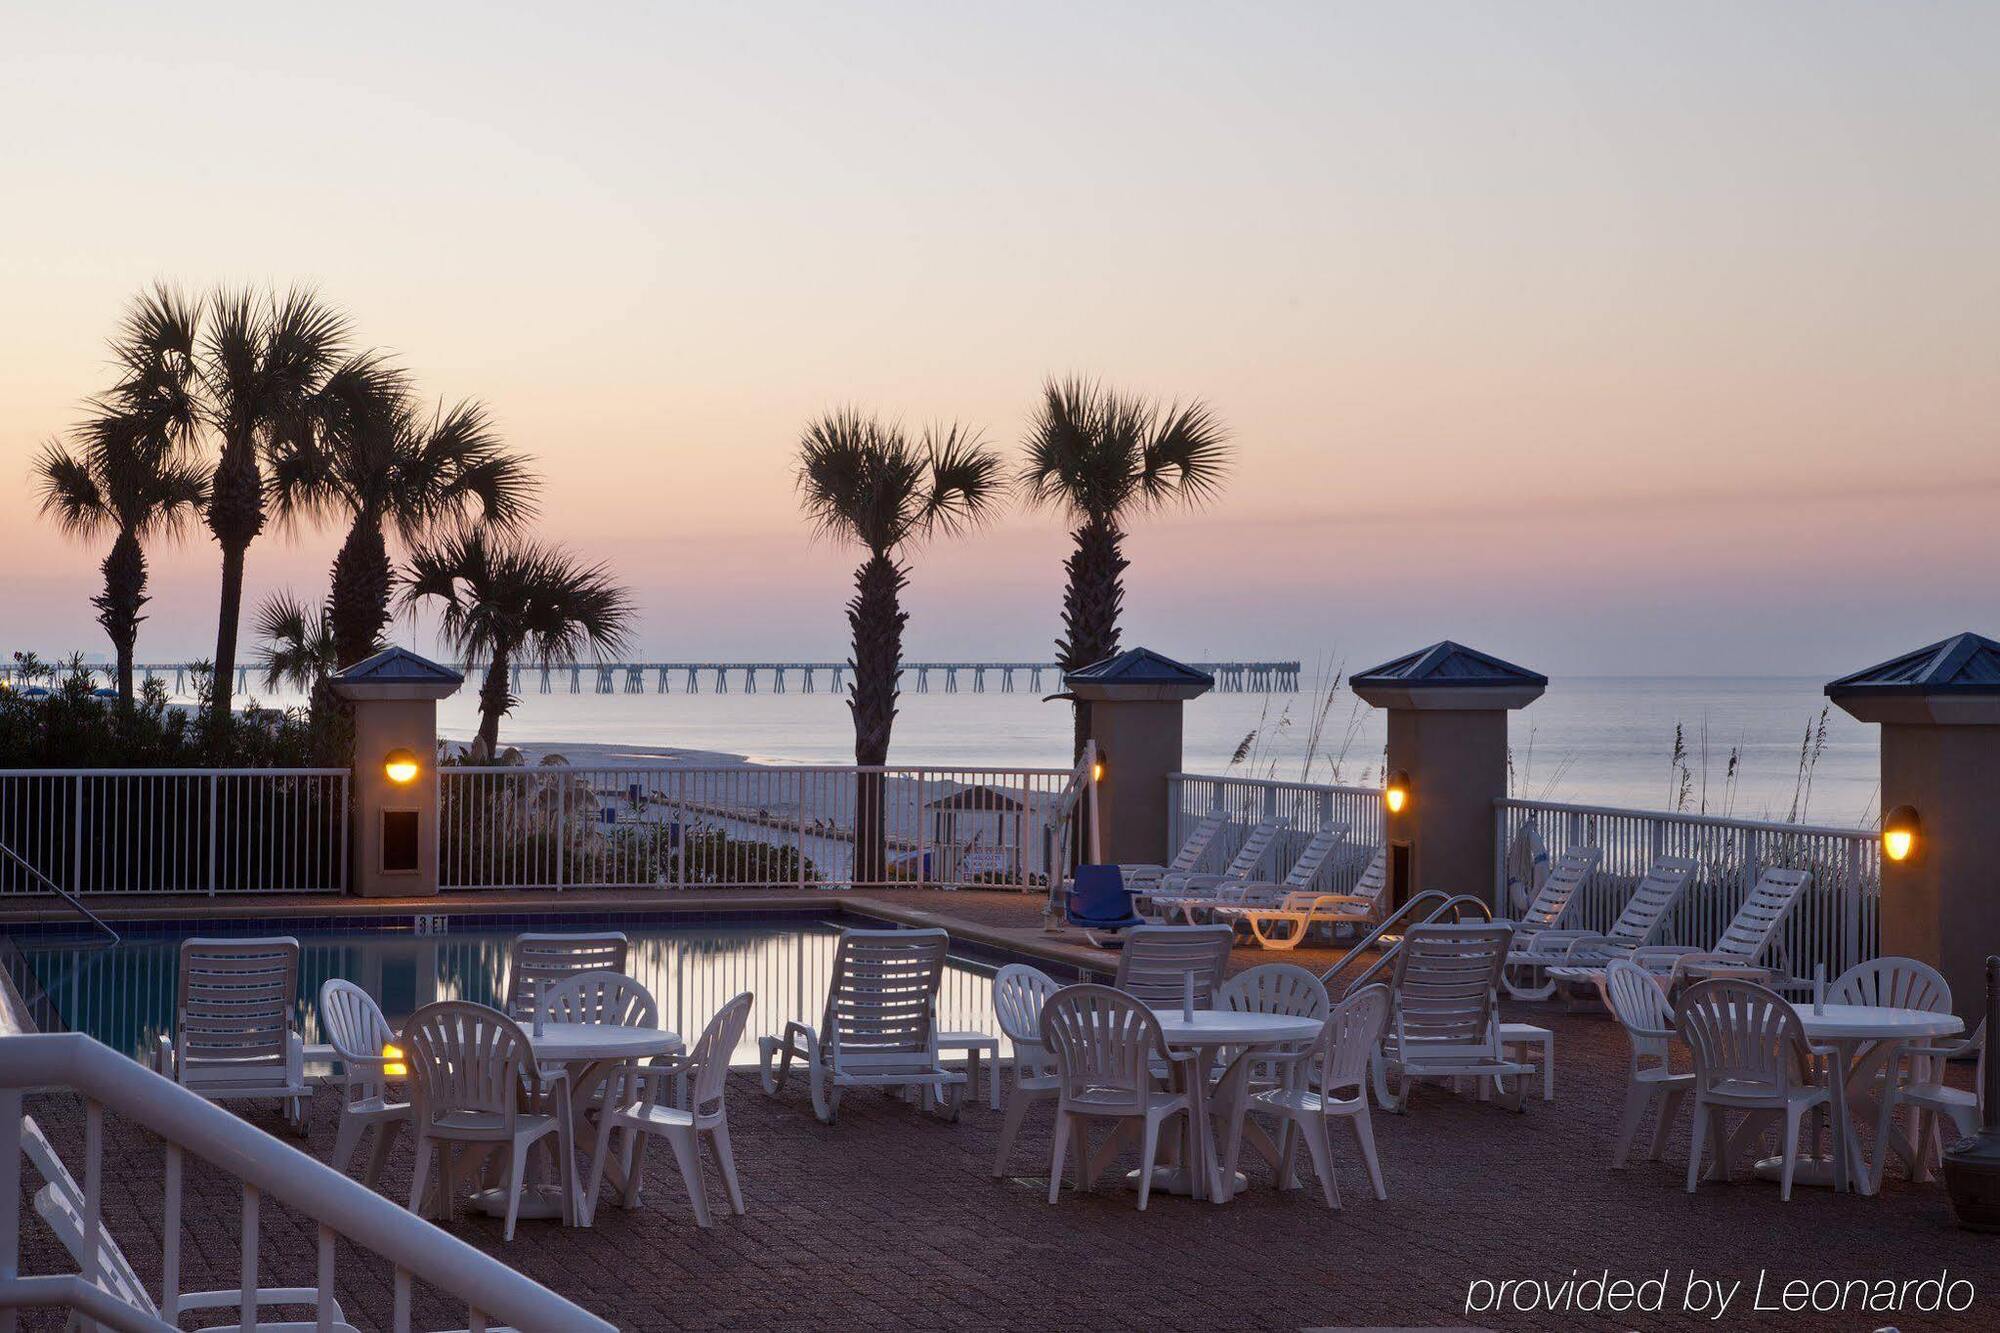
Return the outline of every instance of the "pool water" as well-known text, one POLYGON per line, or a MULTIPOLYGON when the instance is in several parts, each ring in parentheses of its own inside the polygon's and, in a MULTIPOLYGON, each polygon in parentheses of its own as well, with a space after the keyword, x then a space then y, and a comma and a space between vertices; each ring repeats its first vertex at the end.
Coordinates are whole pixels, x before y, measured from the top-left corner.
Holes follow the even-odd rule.
MULTIPOLYGON (((738 1065, 755 1065, 757 1035, 779 1032, 788 1019, 820 1024, 839 928, 824 922, 744 925, 578 925, 577 930, 623 929, 629 940, 627 971, 655 996, 662 1024, 692 1043, 713 1014, 739 991, 757 996, 743 1042, 731 1058, 738 1065)), ((285 929, 274 923, 268 933, 294 935, 302 944, 298 1019, 306 1044, 319 1043, 317 996, 324 981, 341 977, 367 989, 396 1026, 418 1007, 442 999, 496 1005, 505 994, 510 944, 517 929, 480 929, 423 935, 404 930, 335 933, 285 929)), ((170 1034, 176 987, 179 935, 130 936, 114 947, 92 947, 74 940, 24 938, 10 965, 45 1026, 80 1031, 147 1063, 160 1035, 170 1034)), ((990 990, 995 962, 952 956, 939 995, 939 1030, 968 1029, 995 1032, 990 990)), ((544 920, 519 928, 547 932, 563 929, 544 920)))

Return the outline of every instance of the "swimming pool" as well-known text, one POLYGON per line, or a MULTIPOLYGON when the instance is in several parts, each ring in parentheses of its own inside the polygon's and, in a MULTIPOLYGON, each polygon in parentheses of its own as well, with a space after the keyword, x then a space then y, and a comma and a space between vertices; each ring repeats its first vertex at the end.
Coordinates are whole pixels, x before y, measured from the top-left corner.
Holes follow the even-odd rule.
MULTIPOLYGON (((298 1023, 308 1045, 319 1042, 317 991, 328 978, 345 978, 367 989, 395 1024, 425 1003, 453 999, 496 1005, 504 994, 510 941, 519 932, 623 930, 630 940, 627 971, 656 997, 663 1025, 691 1041, 718 1008, 741 990, 756 994, 755 1009, 734 1063, 755 1064, 757 1035, 779 1031, 790 1018, 819 1024, 840 925, 828 919, 738 920, 554 920, 545 916, 508 920, 484 916, 462 926, 446 915, 388 925, 327 930, 284 921, 159 923, 126 930, 124 941, 107 949, 72 936, 25 934, 15 939, 8 968, 43 1028, 82 1031, 116 1049, 147 1062, 160 1034, 170 1033, 180 939, 190 935, 292 934, 302 944, 298 1023)), ((991 1007, 991 978, 1005 957, 976 957, 955 942, 938 999, 940 1028, 997 1031, 991 1007)), ((891 923, 849 919, 845 924, 880 927, 891 923)))

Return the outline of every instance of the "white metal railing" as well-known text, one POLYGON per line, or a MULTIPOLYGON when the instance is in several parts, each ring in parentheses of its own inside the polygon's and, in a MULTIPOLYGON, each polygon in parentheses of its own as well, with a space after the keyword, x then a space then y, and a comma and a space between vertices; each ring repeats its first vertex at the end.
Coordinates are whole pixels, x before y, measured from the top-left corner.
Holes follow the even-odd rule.
MULTIPOLYGON (((338 1236, 393 1266, 392 1328, 400 1333, 410 1330, 415 1282, 462 1302, 474 1331, 499 1322, 525 1330, 609 1330, 612 1326, 509 1267, 219 1107, 81 1034, 49 1034, 0 1037, 0 1329, 12 1329, 22 1309, 47 1308, 73 1311, 122 1329, 172 1329, 181 1298, 183 1256, 201 1251, 183 1242, 182 1223, 184 1160, 191 1154, 234 1178, 241 1187, 240 1308, 243 1327, 254 1326, 259 1288, 259 1222, 265 1201, 274 1201, 317 1223, 317 1264, 312 1286, 318 1329, 333 1328, 338 1236), (24 1093, 51 1089, 75 1092, 84 1115, 84 1166, 80 1228, 85 1256, 80 1273, 20 1277, 24 1093), (115 1298, 99 1287, 99 1265, 109 1258, 94 1241, 104 1221, 103 1117, 107 1110, 165 1140, 160 1317, 115 1298)), ((368 1273, 354 1281, 355 1290, 380 1291, 380 1274, 368 1273)), ((213 1200, 205 1194, 196 1202, 208 1209, 213 1200)))
POLYGON ((1273 878, 1281 876, 1314 833, 1324 826, 1344 822, 1352 854, 1330 858, 1322 879, 1326 892, 1345 892, 1365 869, 1366 861, 1383 836, 1382 795, 1379 788, 1316 784, 1175 772, 1168 779, 1169 843, 1164 855, 1171 856, 1199 820, 1221 814, 1229 824, 1210 847, 1202 869, 1220 869, 1237 850, 1250 828, 1261 820, 1284 818, 1287 830, 1278 843, 1273 878))
POLYGON ((349 776, 348 769, 0 769, 0 841, 19 859, 0 857, 0 894, 46 893, 38 875, 73 893, 157 893, 342 892, 347 879, 349 776))
POLYGON ((817 885, 1041 888, 1067 871, 1067 843, 1048 834, 1063 821, 1062 796, 1075 779, 1070 769, 956 767, 734 766, 573 767, 443 766, 438 771, 440 820, 439 875, 443 888, 802 887, 817 885), (857 856, 856 843, 878 814, 887 856, 880 872, 864 873, 871 858, 857 856))
POLYGON ((1795 908, 1782 935, 1786 963, 1795 977, 1809 977, 1815 964, 1825 965, 1829 978, 1879 953, 1880 851, 1878 837, 1862 830, 1503 798, 1496 803, 1492 900, 1497 914, 1508 915, 1518 909, 1508 901, 1509 851, 1524 825, 1531 819, 1553 858, 1570 847, 1590 845, 1602 850, 1598 871, 1578 895, 1570 924, 1582 929, 1606 930, 1654 859, 1668 855, 1692 858, 1700 868, 1680 904, 1664 923, 1657 943, 1709 946, 1717 939, 1766 867, 1802 868, 1813 872, 1812 887, 1795 908))

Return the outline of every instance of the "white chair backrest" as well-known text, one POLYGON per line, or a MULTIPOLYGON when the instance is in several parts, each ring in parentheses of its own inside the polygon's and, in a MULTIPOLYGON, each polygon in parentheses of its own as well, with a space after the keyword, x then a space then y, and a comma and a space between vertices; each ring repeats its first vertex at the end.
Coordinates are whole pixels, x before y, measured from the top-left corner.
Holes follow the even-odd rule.
POLYGON ((1152 1061, 1169 1056, 1157 1019, 1143 1003, 1123 991, 1100 985, 1076 985, 1058 990, 1042 1008, 1041 1043, 1048 1052, 1058 1076, 1059 1098, 1064 1105, 1082 1104, 1111 1113, 1142 1114, 1153 1087, 1152 1061))
POLYGON ((1321 1040, 1319 1086, 1330 1097, 1345 1088, 1364 1088, 1391 1008, 1390 987, 1377 983, 1360 989, 1333 1008, 1327 1017, 1321 1040))
POLYGON ((688 1057, 694 1071, 689 1107, 698 1117, 719 1114, 722 1110, 730 1059, 741 1040, 754 1000, 753 993, 745 992, 734 996, 711 1018, 688 1057))
POLYGON ((568 1022, 651 1028, 659 1025, 657 1002, 649 991, 638 981, 620 972, 594 971, 574 975, 551 986, 542 1000, 544 1019, 549 1022, 568 1022))
POLYGON ((1306 889, 1311 887, 1325 869, 1334 852, 1343 845, 1352 825, 1343 822, 1326 825, 1315 831, 1287 873, 1283 882, 1288 889, 1306 889))
POLYGON ((1282 819, 1260 821, 1250 829, 1222 874, 1223 879, 1233 881, 1247 880, 1254 877, 1275 848, 1277 838, 1289 821, 1282 819))
POLYGON ((1715 957, 1747 965, 1754 964, 1772 943, 1778 931, 1812 881, 1811 872, 1800 869, 1773 867, 1763 871, 1752 891, 1710 952, 1715 957))
POLYGON ((1195 1007, 1205 1009, 1213 1006, 1215 993, 1225 974, 1234 930, 1229 926, 1147 926, 1134 927, 1126 933, 1113 986, 1148 1005, 1179 1006, 1184 996, 1184 977, 1193 976, 1195 1007))
MULTIPOLYGON (((32 1116, 22 1116, 22 1147, 27 1157, 46 1183, 33 1199, 35 1209, 79 1267, 89 1267, 93 1260, 84 1243, 85 1193, 32 1116)), ((122 1302, 156 1318, 160 1310, 119 1245, 100 1217, 95 1244, 96 1285, 122 1302)))
POLYGON ((297 997, 299 943, 294 937, 270 937, 246 939, 186 939, 180 945, 174 1045, 183 1073, 209 1061, 227 1069, 232 1083, 249 1083, 262 1076, 281 1083, 287 1074, 287 1044, 297 997))
POLYGON ((1810 1080, 1810 1049, 1799 1014, 1781 996, 1765 987, 1733 978, 1694 983, 1682 995, 1676 1013, 1676 1027, 1691 1051, 1697 1084, 1706 1091, 1727 1083, 1730 1093, 1781 1097, 1810 1080))
POLYGON ((551 934, 523 933, 512 941, 506 1011, 517 1020, 532 1017, 527 997, 531 986, 538 993, 571 976, 590 971, 622 972, 626 969, 628 942, 622 931, 574 934, 551 934))
POLYGON ((837 1064, 908 1063, 911 1056, 929 1056, 935 1052, 935 998, 940 988, 949 945, 947 932, 936 928, 920 930, 844 930, 839 937, 820 1034, 837 1064))
POLYGON ((1594 847, 1581 847, 1565 851, 1538 890, 1519 924, 1530 931, 1556 927, 1568 911, 1578 891, 1588 882, 1601 856, 1601 849, 1594 847))
POLYGON ((1897 956, 1888 956, 1866 961, 1848 969, 1830 984, 1827 995, 1828 1002, 1864 1006, 1921 1010, 1933 1013, 1947 1013, 1952 1011, 1952 998, 1948 981, 1933 968, 1919 960, 1897 956))
POLYGON ((1192 873, 1198 870, 1214 841, 1226 822, 1224 816, 1212 815, 1201 819, 1190 833, 1167 867, 1168 872, 1177 874, 1192 873))
POLYGON ((412 1015, 404 1029, 403 1040, 412 1104, 418 1125, 427 1125, 449 1112, 499 1113, 511 1133, 518 1111, 522 1071, 532 1063, 532 1049, 522 1029, 508 1016, 487 1006, 449 1000, 425 1006, 412 1015))
POLYGON ((362 1096, 381 1094, 383 1083, 379 1063, 385 1046, 396 1041, 396 1035, 373 997, 351 981, 335 978, 324 982, 319 995, 318 1018, 320 1033, 344 1063, 349 1085, 362 1096))
POLYGON ((1397 1040, 1406 1054, 1414 1047, 1496 1047, 1497 985, 1514 932, 1503 923, 1471 925, 1421 924, 1410 927, 1398 949, 1392 985, 1392 1009, 1397 1040))
POLYGON ((1685 891, 1699 867, 1694 859, 1681 857, 1663 857, 1655 861, 1635 887, 1608 934, 1612 941, 1636 946, 1648 942, 1685 891))
POLYGON ((1039 969, 1023 964, 1007 964, 996 975, 993 988, 994 1007, 999 1027, 1012 1045, 1018 1073, 1030 1077, 1038 1075, 1048 1067, 1048 1055, 1041 1047, 1041 1011, 1048 998, 1061 988, 1060 983, 1039 969))
POLYGON ((1356 882, 1347 892, 1349 896, 1365 898, 1375 905, 1372 911, 1379 913, 1387 881, 1386 874, 1386 848, 1378 847, 1369 858, 1356 882))
POLYGON ((1314 973, 1294 964, 1267 964, 1252 967, 1226 980, 1217 990, 1214 1007, 1221 1010, 1286 1015, 1323 1021, 1333 1008, 1325 987, 1314 973))
POLYGON ((1614 959, 1607 966, 1604 987, 1607 1004, 1625 1029, 1631 1044, 1636 1068, 1640 1057, 1665 1061, 1670 1057, 1671 1038, 1675 1029, 1675 1016, 1659 983, 1646 969, 1625 959, 1614 959))

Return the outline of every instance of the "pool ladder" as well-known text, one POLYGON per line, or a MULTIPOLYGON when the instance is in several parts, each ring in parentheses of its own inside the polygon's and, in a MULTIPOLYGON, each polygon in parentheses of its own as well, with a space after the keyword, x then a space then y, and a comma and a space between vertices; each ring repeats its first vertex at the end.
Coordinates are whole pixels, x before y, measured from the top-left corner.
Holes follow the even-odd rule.
POLYGON ((1357 956, 1393 932, 1396 937, 1382 953, 1341 990, 1343 997, 1359 990, 1385 968, 1391 966, 1401 949, 1407 933, 1397 930, 1402 924, 1424 925, 1438 922, 1449 914, 1453 923, 1465 920, 1468 914, 1487 921, 1492 920, 1491 908, 1482 900, 1470 894, 1449 895, 1441 890, 1432 889, 1418 893, 1385 918, 1341 957, 1320 979, 1332 995, 1335 980, 1357 956), (1410 920, 1427 907, 1427 913, 1419 920, 1410 920))
POLYGON ((121 942, 121 936, 71 892, 61 886, 4 842, 0 842, 0 854, 20 867, 30 876, 71 906, 107 937, 104 941, 105 946, 114 946, 121 942))

